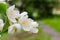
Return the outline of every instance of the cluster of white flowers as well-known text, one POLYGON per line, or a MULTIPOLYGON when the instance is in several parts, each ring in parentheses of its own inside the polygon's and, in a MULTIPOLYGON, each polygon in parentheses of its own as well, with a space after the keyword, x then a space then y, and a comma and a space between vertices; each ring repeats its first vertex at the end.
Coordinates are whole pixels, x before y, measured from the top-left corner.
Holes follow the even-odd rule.
MULTIPOLYGON (((6 13, 9 20, 10 26, 8 28, 8 33, 12 34, 16 33, 20 33, 21 31, 22 30, 33 33, 38 33, 38 28, 37 30, 38 24, 38 23, 34 21, 30 18, 29 19, 27 14, 29 13, 25 12, 19 13, 19 11, 17 10, 15 10, 15 5, 14 5, 8 8, 6 13)), ((3 23, 4 24, 2 20, 0 20, 0 27, 4 28, 3 27, 3 23)), ((1 30, 2 30, 2 29, 1 28, 1 30)))

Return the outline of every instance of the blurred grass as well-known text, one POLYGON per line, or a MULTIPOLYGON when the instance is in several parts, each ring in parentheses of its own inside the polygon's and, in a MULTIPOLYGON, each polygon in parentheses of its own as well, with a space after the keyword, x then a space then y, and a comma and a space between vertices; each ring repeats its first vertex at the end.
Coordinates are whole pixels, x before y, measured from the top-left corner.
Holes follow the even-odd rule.
POLYGON ((16 40, 17 39, 17 40, 50 40, 50 36, 49 35, 45 35, 45 33, 43 32, 42 31, 41 28, 39 27, 39 33, 36 34, 27 34, 27 35, 23 36, 24 34, 22 34, 22 36, 21 35, 17 36, 14 38, 14 37, 9 37, 9 36, 7 36, 7 33, 4 33, 2 34, 1 40, 16 40), (20 36, 21 36, 21 37, 20 36), (47 37, 46 37, 47 36, 47 37), (7 38, 8 38, 8 39, 7 38))
POLYGON ((56 30, 58 32, 60 32, 60 18, 49 18, 41 20, 46 24, 47 24, 52 28, 56 30))

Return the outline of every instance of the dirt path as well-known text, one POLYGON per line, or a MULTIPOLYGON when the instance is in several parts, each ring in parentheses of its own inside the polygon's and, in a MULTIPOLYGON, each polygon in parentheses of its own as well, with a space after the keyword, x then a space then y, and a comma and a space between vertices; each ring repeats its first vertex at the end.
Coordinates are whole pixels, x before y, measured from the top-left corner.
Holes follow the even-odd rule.
POLYGON ((43 32, 51 36, 51 40, 60 40, 60 33, 57 32, 53 29, 49 27, 49 26, 45 24, 41 21, 39 21, 40 27, 42 28, 43 32))

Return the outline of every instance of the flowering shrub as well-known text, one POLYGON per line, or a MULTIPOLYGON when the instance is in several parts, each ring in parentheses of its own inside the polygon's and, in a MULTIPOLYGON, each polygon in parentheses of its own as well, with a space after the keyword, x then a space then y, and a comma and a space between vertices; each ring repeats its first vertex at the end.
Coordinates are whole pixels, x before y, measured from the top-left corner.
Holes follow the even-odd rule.
POLYGON ((10 7, 9 7, 6 12, 6 13, 8 20, 5 20, 8 22, 4 23, 2 19, 0 19, 0 31, 3 32, 5 32, 3 31, 10 33, 8 34, 21 33, 22 30, 25 31, 33 33, 38 33, 38 31, 37 26, 38 28, 38 23, 33 20, 30 18, 29 19, 27 14, 29 13, 25 12, 19 13, 19 11, 15 9, 15 5, 14 5, 10 7), (7 30, 9 31, 4 31, 7 30), (6 27, 6 28, 5 29, 5 27, 6 27))

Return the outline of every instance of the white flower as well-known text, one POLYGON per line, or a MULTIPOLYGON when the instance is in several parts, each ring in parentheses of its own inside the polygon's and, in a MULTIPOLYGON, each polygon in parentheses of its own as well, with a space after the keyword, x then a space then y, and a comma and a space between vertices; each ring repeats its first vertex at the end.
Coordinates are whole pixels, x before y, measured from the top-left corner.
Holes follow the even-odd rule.
POLYGON ((33 33, 38 33, 38 29, 35 27, 38 27, 38 23, 33 21, 32 19, 24 18, 21 22, 22 27, 24 31, 29 31, 33 33))
POLYGON ((38 29, 35 27, 38 27, 38 23, 36 22, 31 22, 31 27, 30 32, 34 33, 38 33, 38 29))
POLYGON ((19 17, 18 19, 18 23, 22 23, 23 20, 27 18, 28 18, 27 12, 22 12, 19 17))
POLYGON ((29 13, 25 12, 23 12, 19 15, 22 17, 28 17, 27 13, 28 14, 29 13))
POLYGON ((19 21, 19 22, 21 25, 23 30, 26 31, 30 31, 30 21, 27 16, 28 15, 22 15, 19 21))
POLYGON ((33 19, 28 18, 27 12, 22 12, 20 15, 18 10, 13 10, 15 9, 15 5, 12 6, 7 9, 7 15, 10 22, 11 26, 9 26, 8 31, 8 33, 10 33, 14 34, 15 32, 18 33, 21 31, 22 28, 24 31, 29 31, 33 33, 37 33, 38 31, 38 29, 36 27, 39 25, 37 23, 32 20, 33 19), (13 25, 13 23, 14 23, 14 24, 13 25))
POLYGON ((38 23, 33 21, 32 19, 28 18, 23 18, 22 22, 21 20, 23 30, 26 31, 28 31, 34 33, 38 33, 38 29, 37 26, 38 28, 38 23))
POLYGON ((33 21, 31 22, 31 26, 36 27, 38 27, 38 23, 33 21))
POLYGON ((30 31, 30 20, 27 18, 23 18, 21 21, 22 29, 25 31, 30 31))
POLYGON ((7 13, 8 18, 11 22, 16 23, 17 22, 16 19, 16 17, 17 19, 20 15, 18 10, 13 10, 15 9, 15 5, 12 6, 8 8, 6 13, 7 13))
POLYGON ((19 24, 14 24, 10 26, 9 25, 8 32, 8 33, 12 34, 16 33, 20 33, 21 31, 21 25, 19 24))
POLYGON ((2 31, 4 24, 2 19, 0 19, 0 31, 2 31))
POLYGON ((36 21, 35 23, 32 19, 28 18, 27 12, 22 12, 24 13, 21 13, 19 22, 21 25, 23 30, 26 31, 31 31, 33 33, 37 33, 38 31, 38 29, 36 28, 38 25, 36 21))

